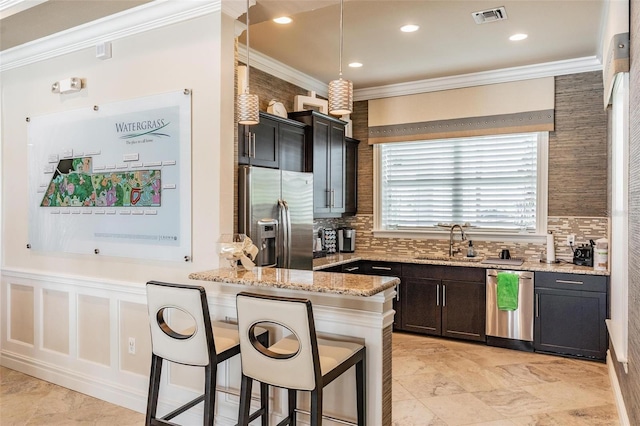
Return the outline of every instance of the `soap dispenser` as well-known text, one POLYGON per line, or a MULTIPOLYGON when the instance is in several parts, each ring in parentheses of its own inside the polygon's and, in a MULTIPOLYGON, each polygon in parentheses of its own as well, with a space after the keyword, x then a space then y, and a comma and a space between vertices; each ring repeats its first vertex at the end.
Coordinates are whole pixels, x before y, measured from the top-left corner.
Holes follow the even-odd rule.
POLYGON ((473 241, 470 240, 469 243, 467 251, 467 257, 475 257, 476 254, 473 245, 473 241))

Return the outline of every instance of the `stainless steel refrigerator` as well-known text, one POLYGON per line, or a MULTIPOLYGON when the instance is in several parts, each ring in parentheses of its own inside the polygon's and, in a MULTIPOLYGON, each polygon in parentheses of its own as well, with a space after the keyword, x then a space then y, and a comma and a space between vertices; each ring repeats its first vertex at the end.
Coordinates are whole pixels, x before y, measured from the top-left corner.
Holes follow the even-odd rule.
POLYGON ((259 253, 256 259, 256 266, 273 266, 281 268, 312 270, 313 255, 313 174, 249 166, 239 166, 238 232, 247 234, 259 249, 259 253))

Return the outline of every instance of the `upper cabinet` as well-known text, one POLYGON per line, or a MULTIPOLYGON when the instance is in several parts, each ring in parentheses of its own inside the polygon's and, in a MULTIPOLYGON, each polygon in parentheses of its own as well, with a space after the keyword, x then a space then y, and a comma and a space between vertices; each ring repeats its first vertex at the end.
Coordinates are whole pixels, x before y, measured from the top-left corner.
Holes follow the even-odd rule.
POLYGON ((333 117, 313 111, 290 112, 289 117, 302 122, 308 125, 307 137, 312 147, 310 154, 307 158, 307 168, 313 171, 314 177, 314 218, 322 218, 341 217, 346 209, 345 185, 346 181, 345 142, 345 122, 333 117))
POLYGON ((238 134, 238 163, 250 165, 302 172, 307 171, 306 166, 307 146, 305 130, 305 125, 300 122, 283 118, 260 111, 260 123, 251 126, 239 125, 238 134))

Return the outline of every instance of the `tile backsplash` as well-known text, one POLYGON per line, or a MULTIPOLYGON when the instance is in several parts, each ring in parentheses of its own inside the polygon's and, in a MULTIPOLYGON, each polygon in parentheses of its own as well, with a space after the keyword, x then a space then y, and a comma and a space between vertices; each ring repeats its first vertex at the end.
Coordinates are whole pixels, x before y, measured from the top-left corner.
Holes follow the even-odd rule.
MULTIPOLYGON (((425 256, 429 255, 442 256, 448 254, 449 238, 443 239, 380 238, 373 236, 373 215, 367 214, 358 214, 357 216, 338 219, 318 219, 314 221, 314 231, 324 228, 336 228, 347 226, 356 229, 356 250, 361 251, 379 253, 396 253, 401 256, 425 256)), ((608 238, 608 217, 548 217, 548 230, 553 232, 555 238, 556 258, 571 261, 573 256, 571 248, 565 244, 567 235, 574 234, 576 238, 576 245, 588 243, 590 239, 608 238)), ((477 256, 497 256, 502 249, 509 249, 512 257, 537 260, 546 254, 546 243, 531 243, 484 241, 474 238, 473 230, 468 230, 467 235, 468 239, 473 240, 474 247, 477 256)), ((455 236, 456 246, 463 250, 462 254, 466 254, 467 241, 460 243, 458 232, 455 236)))

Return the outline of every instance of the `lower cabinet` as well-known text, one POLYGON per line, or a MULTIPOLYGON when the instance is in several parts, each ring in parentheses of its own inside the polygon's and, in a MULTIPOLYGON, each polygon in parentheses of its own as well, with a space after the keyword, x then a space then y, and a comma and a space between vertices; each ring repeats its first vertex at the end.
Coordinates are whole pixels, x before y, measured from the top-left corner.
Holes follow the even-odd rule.
POLYGON ((438 335, 468 340, 485 341, 486 302, 485 270, 481 268, 453 267, 431 265, 404 264, 401 288, 401 330, 433 335, 438 335))
POLYGON ((442 336, 451 337, 462 339, 480 341, 486 341, 486 282, 456 281, 442 280, 442 336))
POLYGON ((541 273, 535 273, 535 299, 534 340, 534 350, 604 360, 606 356, 607 344, 607 335, 605 321, 607 317, 607 292, 608 280, 606 276, 581 275, 557 273, 541 273))
POLYGON ((397 294, 393 301, 393 308, 396 312, 394 317, 393 330, 402 330, 401 321, 402 316, 401 314, 402 286, 403 286, 401 277, 402 263, 390 262, 368 261, 357 261, 331 268, 322 270, 329 272, 337 272, 368 275, 389 276, 397 277, 401 279, 401 283, 396 288, 397 294), (340 268, 340 270, 331 270, 334 268, 340 268))
POLYGON ((400 329, 413 332, 435 335, 441 335, 442 325, 442 310, 440 302, 441 280, 435 279, 409 278, 404 278, 402 284, 401 295, 402 307, 401 309, 402 317, 400 329))

